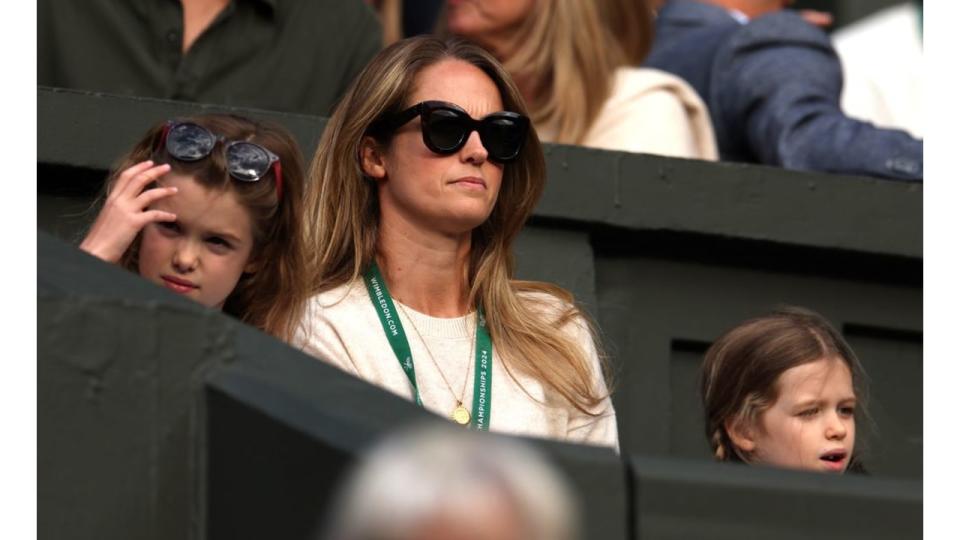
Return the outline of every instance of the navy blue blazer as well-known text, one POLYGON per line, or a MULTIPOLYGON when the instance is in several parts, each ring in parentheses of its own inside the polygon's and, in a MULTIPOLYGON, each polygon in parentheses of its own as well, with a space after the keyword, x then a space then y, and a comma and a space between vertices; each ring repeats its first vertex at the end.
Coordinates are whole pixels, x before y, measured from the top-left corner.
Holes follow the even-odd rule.
POLYGON ((692 85, 708 105, 722 160, 771 164, 792 169, 821 171, 920 181, 923 175, 923 143, 901 130, 885 129, 846 116, 839 107, 843 80, 840 62, 827 35, 790 10, 781 10, 740 24, 724 8, 692 0, 670 0, 660 11, 656 21, 656 37, 646 65, 678 75, 692 85))

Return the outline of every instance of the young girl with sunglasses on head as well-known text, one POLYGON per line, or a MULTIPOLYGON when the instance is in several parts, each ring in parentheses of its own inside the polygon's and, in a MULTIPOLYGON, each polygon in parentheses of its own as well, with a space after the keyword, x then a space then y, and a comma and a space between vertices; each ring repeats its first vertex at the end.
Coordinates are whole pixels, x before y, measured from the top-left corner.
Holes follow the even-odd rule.
POLYGON ((864 472, 855 449, 856 417, 865 410, 864 371, 855 354, 839 333, 820 315, 802 308, 789 307, 742 323, 725 333, 707 351, 701 372, 701 391, 705 412, 707 437, 718 460, 833 473, 864 472))
POLYGON ((150 281, 208 307, 219 309, 280 339, 289 340, 301 313, 304 297, 304 258, 301 238, 303 174, 302 158, 296 142, 283 127, 234 115, 208 114, 166 122, 152 127, 107 179, 101 210, 79 248, 106 261, 119 264, 150 281))
POLYGON ((293 343, 315 356, 467 427, 618 447, 616 419, 591 325, 568 292, 552 284, 513 279, 512 244, 539 199, 545 180, 545 159, 517 88, 491 54, 465 41, 417 37, 397 42, 378 54, 351 85, 326 127, 311 168, 307 205, 311 284, 315 294, 308 302, 302 330, 293 343))

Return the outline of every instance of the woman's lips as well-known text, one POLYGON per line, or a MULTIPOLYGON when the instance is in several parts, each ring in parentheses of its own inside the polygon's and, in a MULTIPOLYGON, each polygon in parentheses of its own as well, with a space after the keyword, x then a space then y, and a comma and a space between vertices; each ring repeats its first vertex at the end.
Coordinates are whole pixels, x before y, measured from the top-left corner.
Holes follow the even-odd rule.
POLYGON ((186 294, 200 287, 189 281, 171 276, 163 275, 161 278, 165 286, 169 289, 180 294, 186 294))
POLYGON ((482 178, 476 177, 464 177, 451 182, 468 189, 479 190, 486 190, 486 182, 482 178))

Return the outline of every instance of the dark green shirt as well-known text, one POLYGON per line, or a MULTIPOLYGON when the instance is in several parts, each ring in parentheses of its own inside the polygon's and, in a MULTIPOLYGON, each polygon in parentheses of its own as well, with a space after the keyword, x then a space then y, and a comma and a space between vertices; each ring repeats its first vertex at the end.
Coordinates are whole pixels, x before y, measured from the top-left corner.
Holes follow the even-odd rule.
POLYGON ((181 5, 178 0, 41 0, 38 6, 38 85, 267 109, 327 116, 355 76, 381 48, 382 29, 373 12, 360 0, 233 0, 183 55, 181 51, 183 24, 181 5))

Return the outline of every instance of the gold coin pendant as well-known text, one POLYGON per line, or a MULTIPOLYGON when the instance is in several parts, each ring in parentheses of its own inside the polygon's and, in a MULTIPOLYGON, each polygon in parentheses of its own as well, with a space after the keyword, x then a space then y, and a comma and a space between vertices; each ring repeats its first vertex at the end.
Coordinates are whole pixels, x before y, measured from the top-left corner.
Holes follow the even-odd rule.
POLYGON ((467 425, 470 421, 470 414, 466 408, 462 404, 458 404, 458 406, 453 410, 452 417, 455 422, 461 425, 467 425))

